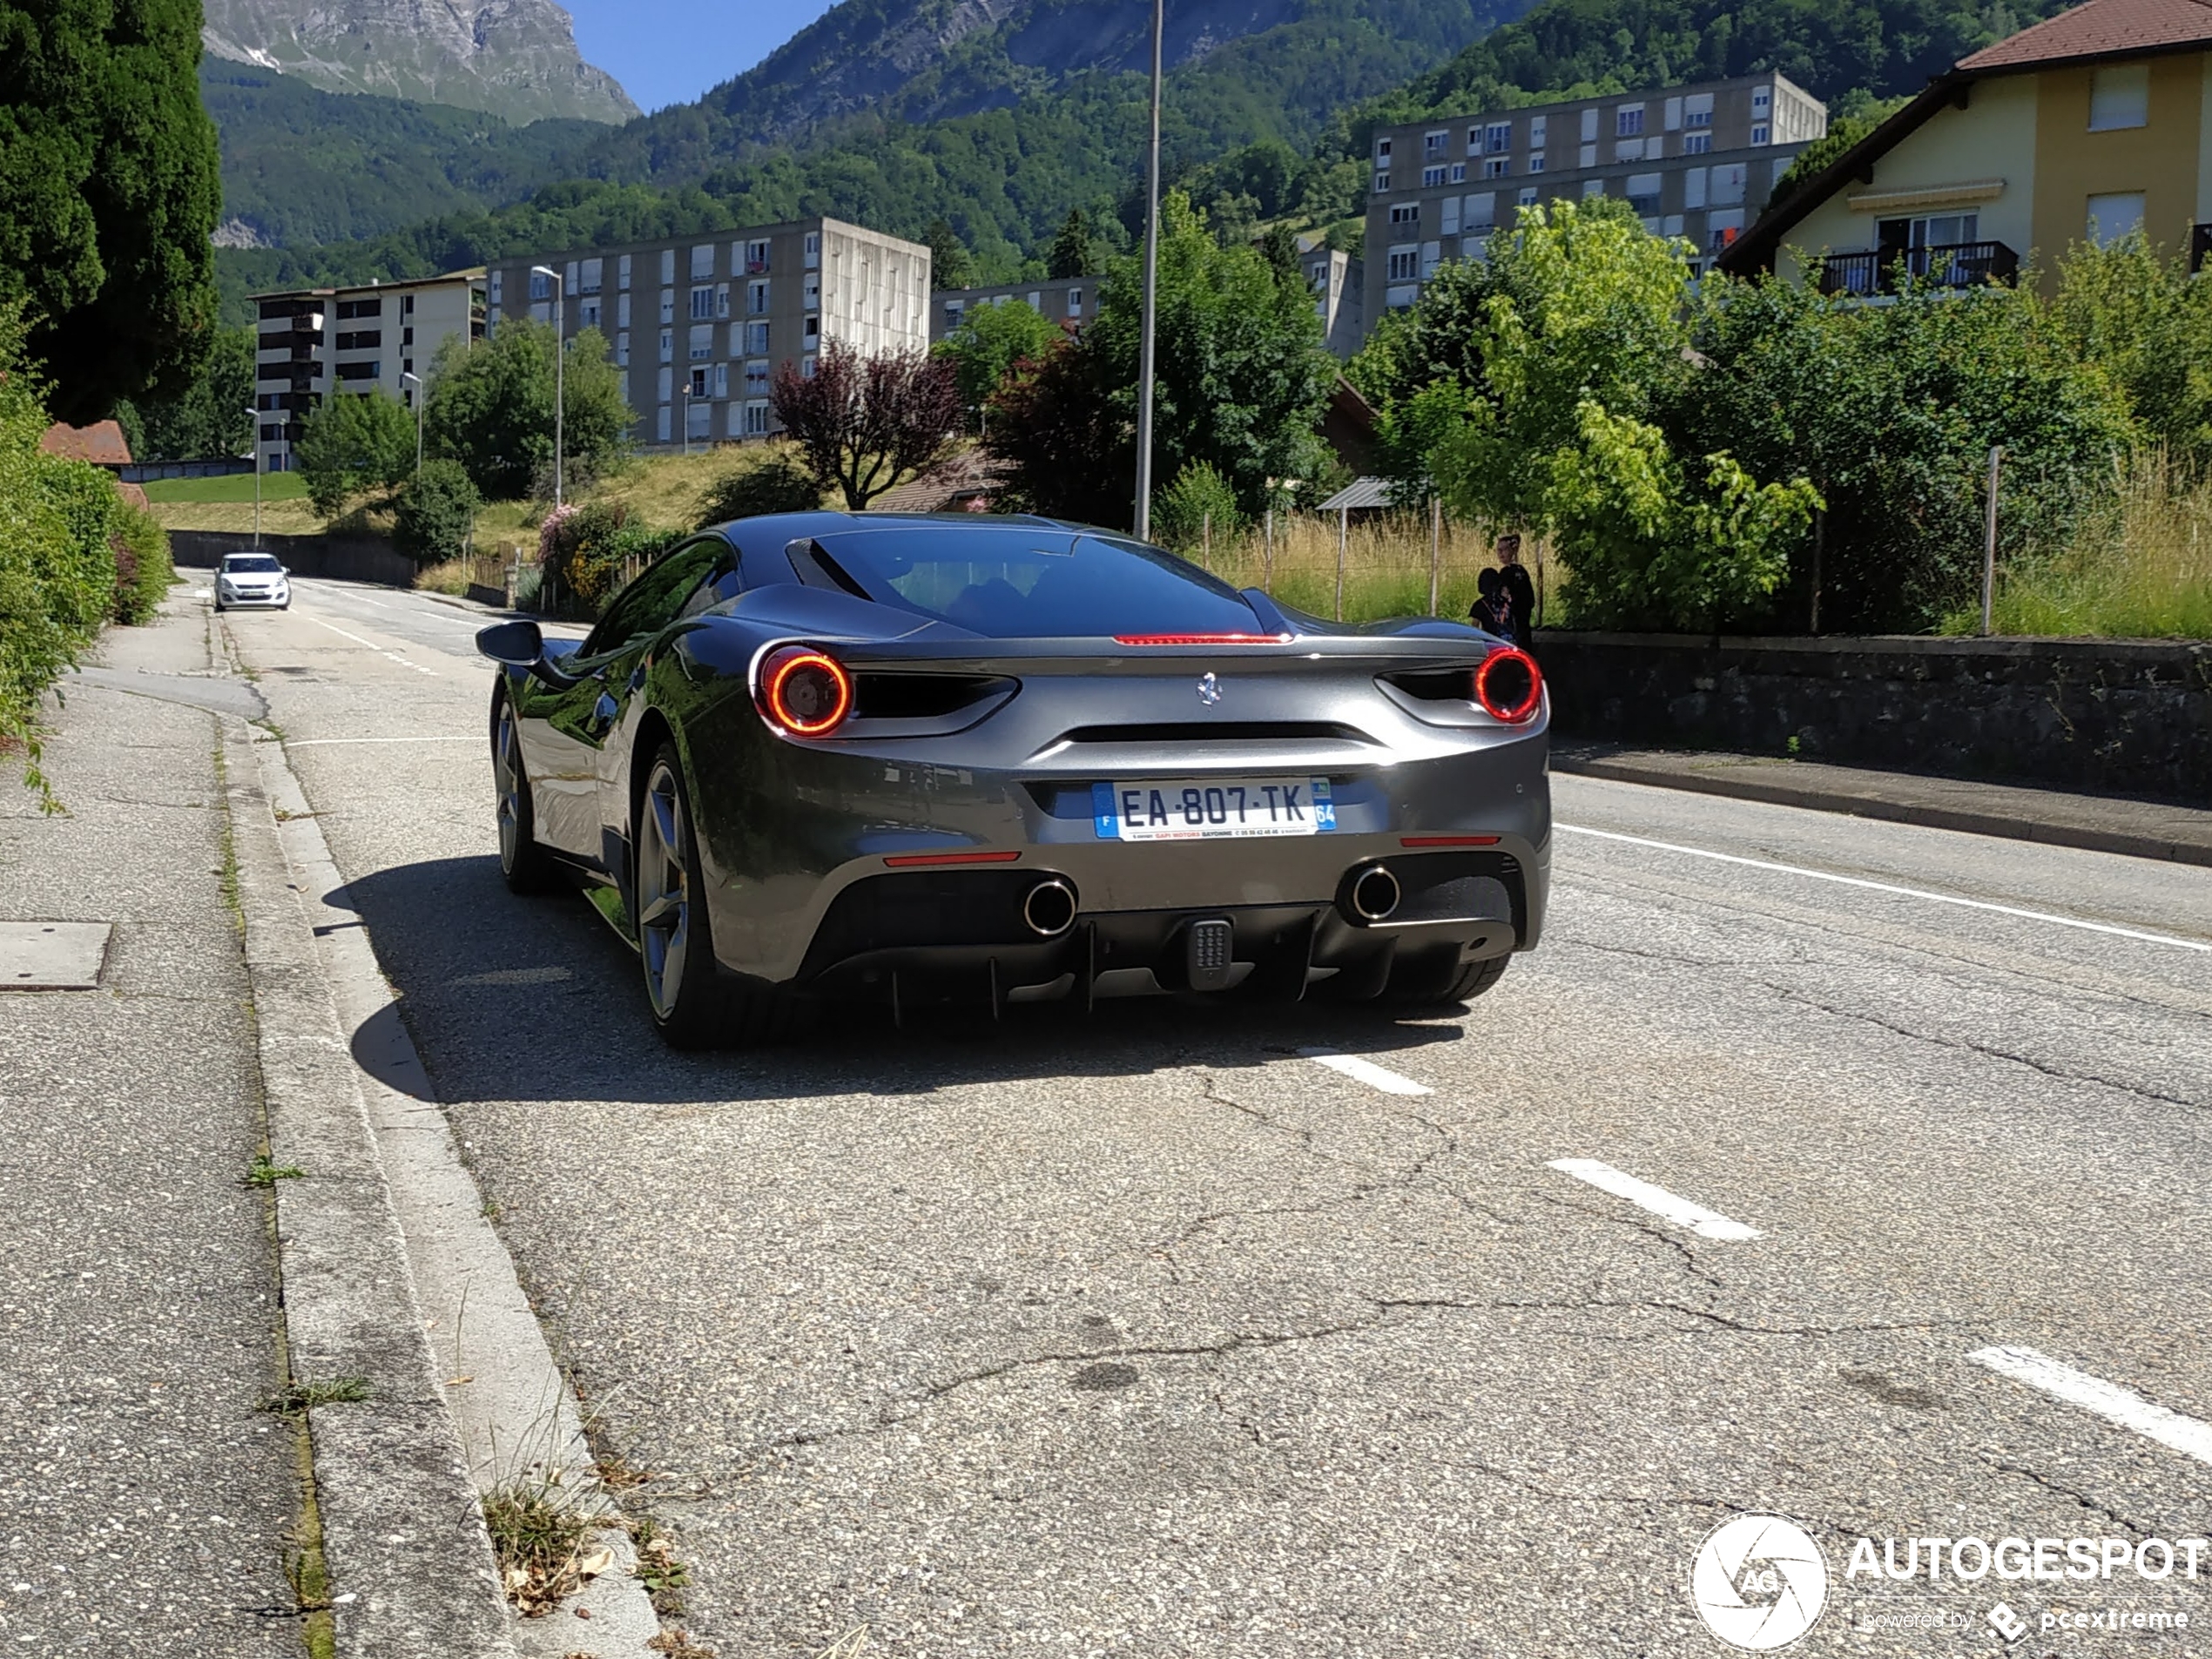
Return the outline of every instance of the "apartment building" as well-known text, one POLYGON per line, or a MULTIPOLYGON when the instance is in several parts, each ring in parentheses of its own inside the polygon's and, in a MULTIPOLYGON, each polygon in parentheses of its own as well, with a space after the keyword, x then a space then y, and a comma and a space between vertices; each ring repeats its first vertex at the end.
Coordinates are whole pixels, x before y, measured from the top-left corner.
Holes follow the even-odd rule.
POLYGON ((1325 347, 1340 359, 1348 359, 1359 350, 1365 339, 1362 262, 1343 251, 1319 246, 1300 249, 1300 263, 1313 296, 1316 313, 1323 326, 1325 347))
POLYGON ((291 469, 293 448, 306 413, 327 395, 384 393, 413 408, 435 353, 448 338, 481 339, 485 327, 485 273, 475 269, 416 281, 272 293, 252 296, 259 314, 255 406, 260 418, 255 435, 259 463, 268 472, 291 469))
POLYGON ((1771 72, 1715 82, 1428 120, 1381 130, 1375 135, 1371 201, 1366 217, 1364 308, 1369 324, 1387 310, 1410 307, 1441 260, 1479 256, 1493 231, 1510 228, 1521 210, 1541 201, 1605 194, 1629 199, 1651 233, 1689 239, 1701 262, 1727 247, 1761 212, 1777 179, 1805 145, 1826 133, 1826 107, 1784 77, 1771 72))
POLYGON ((2199 270, 2212 254, 2212 6, 2197 0, 2091 0, 1966 57, 1757 223, 1720 263, 1741 273, 1772 269, 1794 279, 1817 264, 1823 290, 1876 297, 1895 287, 1900 273, 1954 287, 2014 280, 2031 254, 2047 293, 2056 287, 2060 260, 2079 242, 2107 242, 2140 229, 2168 257, 2184 255, 2199 270))
POLYGON ((810 375, 824 341, 839 341, 864 354, 925 350, 929 341, 929 248, 830 219, 815 218, 785 224, 513 260, 492 266, 486 279, 489 324, 521 315, 559 324, 564 337, 590 327, 604 334, 637 419, 631 437, 640 448, 655 448, 767 437, 779 430, 768 397, 773 374, 786 361, 810 375))
POLYGON ((935 292, 932 296, 929 313, 930 340, 933 344, 960 327, 968 314, 983 306, 1020 300, 1064 327, 1077 330, 1096 315, 1102 277, 1089 275, 935 292))

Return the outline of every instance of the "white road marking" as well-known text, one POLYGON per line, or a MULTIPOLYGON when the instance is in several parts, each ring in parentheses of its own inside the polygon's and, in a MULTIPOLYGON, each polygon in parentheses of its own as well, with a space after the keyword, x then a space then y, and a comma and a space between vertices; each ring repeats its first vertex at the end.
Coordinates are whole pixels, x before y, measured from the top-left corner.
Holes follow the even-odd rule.
POLYGON ((2028 1346, 2007 1345, 1982 1348, 1966 1356, 1969 1360, 2089 1412, 2203 1462, 2212 1465, 2212 1425, 2155 1404, 2123 1387, 2064 1365, 2028 1346))
POLYGON ((1303 1056, 1388 1094, 1405 1096, 1427 1096, 1433 1092, 1428 1087, 1357 1055, 1347 1055, 1332 1049, 1312 1048, 1298 1050, 1303 1056))
POLYGON ((1634 1177, 1602 1162, 1590 1159, 1568 1158, 1551 1161, 1548 1166, 1632 1203, 1706 1239, 1739 1242, 1760 1238, 1763 1235, 1757 1230, 1634 1177))
POLYGON ((287 748, 342 745, 420 744, 450 743, 482 743, 486 741, 481 733, 464 736, 377 737, 361 737, 287 740, 287 748))
POLYGON ((1802 876, 1832 883, 2199 952, 2212 952, 2212 943, 2074 918, 1782 863, 1725 853, 1651 839, 1559 823, 1554 827, 1567 833, 1584 835, 1743 867, 1802 876))
POLYGON ((403 655, 378 645, 373 641, 343 629, 321 618, 310 616, 306 618, 362 645, 396 663, 432 677, 436 677, 434 671, 411 660, 403 655))

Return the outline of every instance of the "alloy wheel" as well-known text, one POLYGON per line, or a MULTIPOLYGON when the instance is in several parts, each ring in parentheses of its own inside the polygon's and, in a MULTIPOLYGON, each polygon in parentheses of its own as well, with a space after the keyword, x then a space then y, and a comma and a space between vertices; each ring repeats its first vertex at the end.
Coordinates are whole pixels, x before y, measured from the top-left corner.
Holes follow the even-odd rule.
POLYGON ((502 868, 512 873, 521 848, 521 792, 523 784, 516 719, 511 705, 502 700, 496 738, 495 766, 497 796, 496 816, 502 868))
POLYGON ((674 771, 664 760, 655 766, 644 792, 638 835, 637 893, 639 938, 648 988, 656 1012, 665 1018, 674 1011, 681 995, 690 941, 689 828, 674 771))

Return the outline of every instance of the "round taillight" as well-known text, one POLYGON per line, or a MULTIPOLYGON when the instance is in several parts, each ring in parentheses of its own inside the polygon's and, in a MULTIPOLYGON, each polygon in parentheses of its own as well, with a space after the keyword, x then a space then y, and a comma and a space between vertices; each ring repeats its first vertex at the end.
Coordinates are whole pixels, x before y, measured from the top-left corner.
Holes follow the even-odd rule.
POLYGON ((840 663, 819 651, 792 645, 775 651, 762 664, 759 703, 769 721, 792 736, 819 738, 834 732, 851 715, 854 692, 850 675, 840 663))
POLYGON ((1541 705, 1542 691, 1541 674, 1534 658, 1521 650, 1507 648, 1493 652, 1475 669, 1473 678, 1475 701, 1492 717, 1506 724, 1521 724, 1533 718, 1541 705))

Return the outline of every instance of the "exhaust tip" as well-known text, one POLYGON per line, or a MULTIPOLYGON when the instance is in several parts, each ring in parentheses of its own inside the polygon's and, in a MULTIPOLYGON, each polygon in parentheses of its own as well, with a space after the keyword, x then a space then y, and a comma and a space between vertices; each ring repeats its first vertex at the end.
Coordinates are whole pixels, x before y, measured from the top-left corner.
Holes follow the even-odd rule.
POLYGON ((1071 887, 1056 877, 1038 882, 1029 889, 1022 902, 1022 914, 1025 924, 1040 937, 1055 938, 1069 931, 1076 916, 1076 896, 1071 887))
POLYGON ((1400 883, 1386 866, 1375 865, 1364 871, 1353 882, 1350 894, 1351 907, 1361 919, 1369 922, 1379 922, 1387 920, 1398 907, 1402 896, 1400 883))

